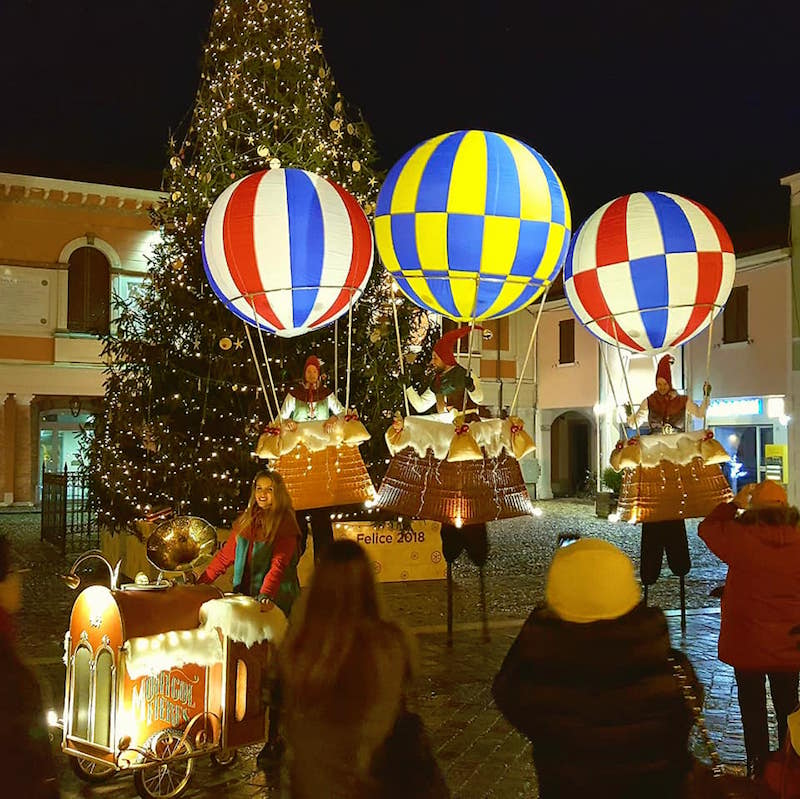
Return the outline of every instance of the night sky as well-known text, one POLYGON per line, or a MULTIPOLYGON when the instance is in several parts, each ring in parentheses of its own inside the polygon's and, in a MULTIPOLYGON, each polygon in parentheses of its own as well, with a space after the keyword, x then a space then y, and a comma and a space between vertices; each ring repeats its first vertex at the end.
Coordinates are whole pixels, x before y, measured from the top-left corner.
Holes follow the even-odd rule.
MULTIPOLYGON (((630 191, 658 189, 683 194, 709 206, 731 231, 738 252, 788 243, 788 191, 778 184, 782 176, 800 171, 800 74, 796 52, 800 41, 800 3, 638 0, 634 2, 491 0, 479 3, 438 0, 312 0, 325 51, 341 91, 360 108, 372 128, 385 169, 416 143, 449 129, 478 128, 507 133, 528 142, 550 161, 565 184, 576 225, 601 204, 630 191)), ((212 0, 3 0, 0 4, 0 103, 0 171, 159 189, 167 136, 191 112, 212 0)))

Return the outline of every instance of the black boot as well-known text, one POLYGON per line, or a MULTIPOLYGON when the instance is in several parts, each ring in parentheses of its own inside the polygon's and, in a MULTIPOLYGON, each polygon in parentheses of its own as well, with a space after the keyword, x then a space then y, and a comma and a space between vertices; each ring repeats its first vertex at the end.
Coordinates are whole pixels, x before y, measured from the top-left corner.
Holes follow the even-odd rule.
POLYGON ((747 765, 747 776, 749 779, 756 780, 760 779, 763 775, 765 763, 764 758, 760 756, 757 756, 752 758, 748 758, 747 765))
POLYGON ((275 767, 280 765, 285 746, 284 742, 279 737, 272 741, 268 740, 263 747, 257 756, 256 760, 258 765, 263 768, 275 767))

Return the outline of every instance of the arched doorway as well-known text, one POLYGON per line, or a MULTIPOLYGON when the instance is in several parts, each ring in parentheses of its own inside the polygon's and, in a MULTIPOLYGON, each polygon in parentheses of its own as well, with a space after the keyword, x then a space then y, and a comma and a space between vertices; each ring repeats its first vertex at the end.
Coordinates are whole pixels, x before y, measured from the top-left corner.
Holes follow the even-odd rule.
POLYGON ((590 475, 592 431, 591 423, 586 417, 575 411, 567 411, 556 418, 551 425, 550 455, 551 463, 551 489, 554 497, 574 496, 582 490, 590 475))

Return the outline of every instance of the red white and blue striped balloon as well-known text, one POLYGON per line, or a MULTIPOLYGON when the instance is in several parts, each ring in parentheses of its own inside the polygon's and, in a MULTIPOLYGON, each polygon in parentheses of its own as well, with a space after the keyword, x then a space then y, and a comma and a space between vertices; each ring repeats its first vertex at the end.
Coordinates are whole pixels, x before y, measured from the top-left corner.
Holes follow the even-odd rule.
POLYGON ((355 199, 340 186, 314 173, 292 168, 278 168, 252 174, 232 184, 214 202, 205 225, 202 248, 206 276, 214 292, 229 310, 251 325, 283 337, 294 337, 325 326, 343 314, 360 296, 370 276, 373 258, 373 238, 368 220, 355 199))
POLYGON ((662 192, 644 192, 619 197, 598 209, 581 226, 571 241, 564 269, 565 294, 575 315, 586 328, 601 340, 637 352, 651 352, 681 345, 702 331, 723 308, 734 282, 735 258, 731 239, 719 219, 705 207, 687 198, 662 192))

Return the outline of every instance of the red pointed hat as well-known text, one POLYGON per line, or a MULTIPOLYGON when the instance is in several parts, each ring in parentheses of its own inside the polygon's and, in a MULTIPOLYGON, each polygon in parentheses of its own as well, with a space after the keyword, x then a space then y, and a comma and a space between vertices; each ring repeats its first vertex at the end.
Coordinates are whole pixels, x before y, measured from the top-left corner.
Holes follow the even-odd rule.
POLYGON ((674 358, 669 355, 664 355, 660 360, 657 367, 656 376, 656 382, 659 378, 663 378, 668 384, 671 389, 673 387, 671 375, 671 364, 674 363, 674 358))
POLYGON ((307 357, 303 370, 303 377, 305 377, 305 373, 309 365, 313 365, 317 370, 319 374, 321 371, 321 362, 319 358, 315 355, 311 355, 307 357))
POLYGON ((445 333, 433 346, 433 350, 446 365, 453 366, 457 363, 454 353, 456 341, 466 336, 473 330, 483 330, 482 326, 465 326, 445 333))

